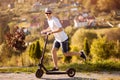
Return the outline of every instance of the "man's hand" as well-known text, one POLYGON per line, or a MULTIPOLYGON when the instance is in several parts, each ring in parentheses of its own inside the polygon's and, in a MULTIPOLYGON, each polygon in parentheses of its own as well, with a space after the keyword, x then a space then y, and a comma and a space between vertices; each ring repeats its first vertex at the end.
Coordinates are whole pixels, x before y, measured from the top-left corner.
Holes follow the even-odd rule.
POLYGON ((51 32, 47 32, 47 35, 49 35, 53 34, 52 30, 51 32))
POLYGON ((50 35, 54 33, 51 31, 49 32, 41 31, 41 35, 42 34, 50 35))
POLYGON ((46 32, 42 31, 41 30, 41 34, 46 34, 46 32))

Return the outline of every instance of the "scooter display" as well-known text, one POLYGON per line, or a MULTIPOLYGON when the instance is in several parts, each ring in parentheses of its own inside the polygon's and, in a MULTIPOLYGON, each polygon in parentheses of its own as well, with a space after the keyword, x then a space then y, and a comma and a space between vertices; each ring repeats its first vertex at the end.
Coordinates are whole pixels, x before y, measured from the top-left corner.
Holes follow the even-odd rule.
POLYGON ((41 78, 43 76, 44 72, 49 75, 63 74, 66 74, 70 77, 74 77, 76 72, 77 71, 73 68, 69 68, 65 71, 51 71, 47 69, 46 68, 43 63, 45 51, 46 51, 46 47, 48 40, 48 38, 49 34, 46 34, 45 37, 45 42, 43 50, 42 55, 39 62, 38 67, 39 67, 36 72, 35 75, 37 78, 41 78))

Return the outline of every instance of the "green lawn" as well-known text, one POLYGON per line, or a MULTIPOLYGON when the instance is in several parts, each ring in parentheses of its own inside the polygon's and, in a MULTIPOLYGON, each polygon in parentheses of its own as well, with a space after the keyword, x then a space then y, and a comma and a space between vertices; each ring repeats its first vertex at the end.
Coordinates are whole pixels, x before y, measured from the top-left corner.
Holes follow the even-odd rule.
MULTIPOLYGON (((118 62, 101 61, 99 62, 94 63, 88 62, 82 63, 78 64, 78 63, 67 64, 63 64, 59 66, 60 68, 60 70, 65 70, 69 68, 75 68, 77 72, 90 72, 105 71, 120 71, 120 62, 116 63, 118 62)), ((22 72, 33 73, 39 68, 36 66, 32 67, 10 67, 6 68, 8 67, 4 68, 0 68, 0 72, 3 73, 7 72, 7 73, 11 72, 9 73, 17 73, 22 72)), ((51 66, 47 66, 47 69, 51 69, 51 66)))

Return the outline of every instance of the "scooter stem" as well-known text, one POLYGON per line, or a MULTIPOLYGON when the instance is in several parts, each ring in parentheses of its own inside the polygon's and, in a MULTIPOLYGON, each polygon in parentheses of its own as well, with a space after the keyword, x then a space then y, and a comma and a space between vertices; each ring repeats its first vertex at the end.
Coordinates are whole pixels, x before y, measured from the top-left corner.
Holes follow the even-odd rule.
POLYGON ((44 63, 43 62, 45 52, 47 43, 48 41, 48 35, 46 35, 44 47, 42 53, 41 59, 40 60, 40 64, 44 63))

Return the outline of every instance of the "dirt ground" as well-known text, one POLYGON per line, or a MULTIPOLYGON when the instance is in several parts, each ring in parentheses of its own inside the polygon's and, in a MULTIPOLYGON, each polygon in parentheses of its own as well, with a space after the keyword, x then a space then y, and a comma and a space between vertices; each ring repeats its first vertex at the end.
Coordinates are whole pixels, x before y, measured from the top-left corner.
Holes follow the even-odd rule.
POLYGON ((34 73, 29 73, 31 74, 25 73, 0 73, 0 80, 120 80, 120 72, 108 72, 110 73, 106 72, 100 72, 98 73, 76 73, 76 75, 75 76, 71 78, 66 75, 68 74, 64 75, 48 75, 44 74, 41 79, 36 78, 34 73))

